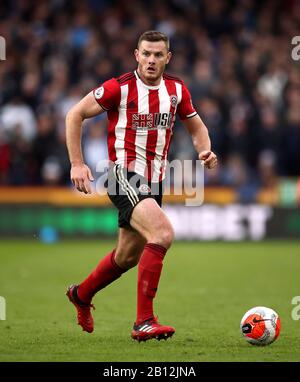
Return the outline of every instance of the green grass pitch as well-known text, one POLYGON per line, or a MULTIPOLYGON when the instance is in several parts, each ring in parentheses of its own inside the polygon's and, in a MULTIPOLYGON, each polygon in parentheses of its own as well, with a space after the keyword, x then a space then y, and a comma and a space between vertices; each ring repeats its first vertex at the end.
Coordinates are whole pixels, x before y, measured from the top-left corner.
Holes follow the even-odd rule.
POLYGON ((84 333, 76 323, 75 309, 68 301, 64 291, 69 284, 80 282, 95 266, 101 257, 113 247, 114 243, 109 241, 63 241, 50 245, 32 241, 2 241, 0 245, 0 295, 6 298, 6 320, 0 321, 0 361, 161 361, 300 361, 300 321, 292 319, 291 312, 295 307, 291 302, 294 296, 300 295, 300 242, 224 243, 198 243, 176 242, 167 255, 155 304, 155 311, 162 323, 173 325, 176 329, 175 335, 167 341, 151 341, 138 343, 131 340, 130 334, 136 311, 136 269, 132 269, 113 284, 97 294, 94 300, 96 308, 94 312, 95 330, 92 334, 84 333), (277 311, 281 318, 282 330, 278 340, 266 348, 249 345, 242 337, 239 330, 240 319, 248 309, 258 305, 270 307, 277 311))

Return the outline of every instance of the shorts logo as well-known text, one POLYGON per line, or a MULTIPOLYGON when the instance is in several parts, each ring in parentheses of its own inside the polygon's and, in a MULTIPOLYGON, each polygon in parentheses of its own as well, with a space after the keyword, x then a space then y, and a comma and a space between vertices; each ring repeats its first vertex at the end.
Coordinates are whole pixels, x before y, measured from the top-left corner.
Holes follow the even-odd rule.
POLYGON ((178 99, 176 95, 171 95, 170 98, 171 106, 175 108, 177 105, 177 103, 178 99))
POLYGON ((147 194, 151 192, 151 188, 147 185, 145 184, 143 184, 139 186, 139 189, 140 193, 145 194, 147 194))
POLYGON ((102 86, 98 88, 94 91, 94 95, 96 99, 98 99, 102 98, 102 97, 104 93, 104 87, 102 86))

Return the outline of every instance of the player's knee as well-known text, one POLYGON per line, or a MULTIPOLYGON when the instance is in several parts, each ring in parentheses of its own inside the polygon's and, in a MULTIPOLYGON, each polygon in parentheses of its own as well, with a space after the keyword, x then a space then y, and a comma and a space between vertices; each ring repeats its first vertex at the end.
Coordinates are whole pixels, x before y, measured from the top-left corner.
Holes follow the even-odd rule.
POLYGON ((123 265, 124 269, 130 269, 134 267, 138 264, 139 258, 137 257, 131 256, 133 257, 127 257, 127 258, 123 260, 123 265))
POLYGON ((118 257, 118 252, 115 259, 117 264, 123 269, 129 269, 134 267, 138 264, 139 258, 141 256, 134 254, 119 254, 119 256, 118 257))
POLYGON ((158 229, 154 236, 154 238, 150 241, 162 246, 167 249, 169 249, 171 246, 174 239, 174 233, 173 229, 169 224, 168 226, 160 227, 162 228, 158 229))
POLYGON ((174 239, 174 233, 172 228, 171 227, 165 230, 164 230, 161 237, 162 243, 161 245, 167 249, 169 249, 171 246, 174 239))

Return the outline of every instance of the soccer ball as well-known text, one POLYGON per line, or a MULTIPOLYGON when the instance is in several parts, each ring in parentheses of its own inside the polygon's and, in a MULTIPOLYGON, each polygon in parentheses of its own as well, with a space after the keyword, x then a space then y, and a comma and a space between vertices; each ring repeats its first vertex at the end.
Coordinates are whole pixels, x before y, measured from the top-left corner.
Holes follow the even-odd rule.
POLYGON ((280 319, 277 313, 273 310, 269 308, 265 307, 258 306, 251 309, 246 312, 242 318, 240 326, 241 332, 244 337, 250 344, 254 345, 263 346, 268 345, 275 341, 278 337, 280 332, 280 319))

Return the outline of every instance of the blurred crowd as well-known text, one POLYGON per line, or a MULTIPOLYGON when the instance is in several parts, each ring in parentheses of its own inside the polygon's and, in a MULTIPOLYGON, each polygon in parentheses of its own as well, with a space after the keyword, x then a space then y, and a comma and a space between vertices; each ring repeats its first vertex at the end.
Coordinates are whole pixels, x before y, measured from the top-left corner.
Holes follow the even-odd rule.
MULTIPOLYGON (((300 2, 296 0, 197 0, 168 0, 138 1, 88 0, 82 1, 60 0, 2 0, 0 4, 0 35, 6 39, 6 61, 0 61, 0 185, 69 185, 69 165, 65 142, 65 116, 70 107, 91 90, 106 80, 136 68, 133 52, 140 34, 147 30, 154 29, 166 33, 170 38, 173 57, 167 68, 168 73, 182 78, 190 89, 195 106, 209 130, 214 151, 220 156, 220 166, 206 173, 206 184, 218 186, 233 186, 239 191, 241 200, 251 201, 260 187, 273 187, 280 177, 300 176, 300 62, 291 58, 292 37, 300 34, 300 2)), ((95 173, 97 161, 107 158, 105 115, 84 122, 83 139, 85 159, 95 173)), ((177 121, 174 132, 169 159, 196 159, 196 154, 184 127, 177 121)))

